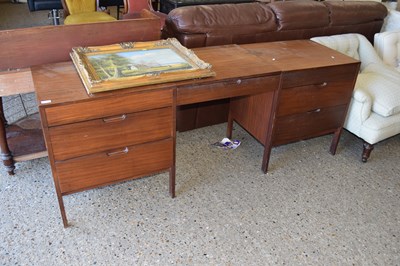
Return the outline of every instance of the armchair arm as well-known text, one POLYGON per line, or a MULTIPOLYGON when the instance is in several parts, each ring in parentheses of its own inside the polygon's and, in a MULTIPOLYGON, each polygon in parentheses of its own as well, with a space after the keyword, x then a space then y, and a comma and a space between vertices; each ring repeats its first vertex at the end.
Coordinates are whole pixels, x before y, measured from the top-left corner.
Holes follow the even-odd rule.
POLYGON ((349 107, 346 119, 344 126, 347 130, 358 136, 360 136, 362 126, 366 120, 370 117, 372 109, 372 99, 368 93, 364 91, 361 87, 357 87, 356 85, 349 107))
POLYGON ((370 116, 372 109, 372 99, 370 95, 364 90, 362 88, 356 87, 353 93, 352 102, 350 107, 349 112, 355 112, 359 118, 360 122, 364 122, 370 116))
POLYGON ((400 72, 391 66, 389 66, 385 64, 370 64, 364 69, 362 73, 378 73, 386 77, 388 77, 396 80, 400 80, 400 72))

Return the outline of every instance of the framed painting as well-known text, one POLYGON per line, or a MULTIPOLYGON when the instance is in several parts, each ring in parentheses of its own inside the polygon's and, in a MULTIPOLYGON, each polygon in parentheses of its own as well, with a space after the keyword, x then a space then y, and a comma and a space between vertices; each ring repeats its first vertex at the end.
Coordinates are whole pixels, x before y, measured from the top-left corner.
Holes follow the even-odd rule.
POLYGON ((112 90, 176 81, 215 76, 215 73, 211 70, 212 66, 198 58, 192 51, 182 46, 175 38, 149 42, 131 42, 104 46, 88 47, 73 47, 70 55, 88 93, 93 93, 112 90))

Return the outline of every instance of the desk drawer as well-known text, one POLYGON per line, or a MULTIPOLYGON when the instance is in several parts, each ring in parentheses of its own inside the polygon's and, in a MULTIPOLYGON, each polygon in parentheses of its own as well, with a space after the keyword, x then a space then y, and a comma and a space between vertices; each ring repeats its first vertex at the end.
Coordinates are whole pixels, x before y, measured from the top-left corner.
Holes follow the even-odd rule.
POLYGON ((344 82, 353 81, 358 71, 358 64, 351 64, 347 65, 342 65, 330 67, 325 67, 286 72, 282 73, 282 88, 287 88, 303 86, 312 85, 319 86, 327 83, 328 85, 333 82, 344 82))
POLYGON ((173 120, 172 122, 173 113, 172 106, 164 108, 110 117, 54 127, 49 128, 49 134, 53 151, 53 155, 56 161, 69 159, 75 157, 80 156, 129 145, 134 145, 154 141, 171 137, 173 129, 173 120))
POLYGON ((243 79, 233 79, 229 81, 195 86, 196 87, 190 86, 179 87, 177 90, 177 104, 181 105, 202 102, 220 99, 237 97, 238 96, 242 96, 272 91, 278 89, 280 76, 278 75, 271 75, 273 76, 258 77, 243 79))
POLYGON ((307 85, 282 89, 280 93, 279 103, 277 109, 277 115, 278 117, 304 112, 308 112, 320 108, 333 106, 344 105, 348 103, 351 97, 353 89, 353 80, 350 79, 346 80, 339 79, 337 80, 333 80, 320 84, 307 85))
POLYGON ((163 107, 172 106, 173 98, 172 90, 163 90, 161 91, 153 91, 103 98, 96 99, 58 106, 53 106, 50 108, 45 108, 46 117, 48 126, 53 126, 94 119, 112 116, 163 107))
POLYGON ((277 119, 275 124, 273 145, 280 145, 299 140, 305 139, 329 133, 334 131, 338 128, 343 126, 342 124, 346 114, 346 105, 329 107, 308 112, 284 117, 277 119))
POLYGON ((55 165, 57 172, 57 177, 60 187, 61 193, 66 194, 103 185, 119 182, 123 180, 135 178, 165 170, 171 167, 173 162, 173 140, 171 138, 166 140, 135 146, 124 147, 117 150, 112 150, 102 153, 98 153, 61 162, 56 162, 55 165))

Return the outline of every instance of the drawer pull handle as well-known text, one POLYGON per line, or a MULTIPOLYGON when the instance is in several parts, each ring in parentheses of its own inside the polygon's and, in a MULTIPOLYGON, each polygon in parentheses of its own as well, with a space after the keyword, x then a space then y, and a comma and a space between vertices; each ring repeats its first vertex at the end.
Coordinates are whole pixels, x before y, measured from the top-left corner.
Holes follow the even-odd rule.
POLYGON ((307 113, 318 113, 322 110, 319 108, 318 109, 312 110, 307 113))
POLYGON ((126 119, 126 115, 124 113, 123 115, 115 117, 105 118, 103 118, 103 122, 106 123, 116 122, 125 120, 126 119))
POLYGON ((324 82, 322 83, 317 85, 322 88, 327 86, 329 84, 326 82, 324 82))
POLYGON ((241 78, 240 80, 239 78, 236 82, 237 85, 240 85, 242 82, 241 78))
POLYGON ((117 155, 124 154, 128 153, 129 151, 128 147, 125 147, 125 149, 119 151, 111 152, 107 153, 107 156, 113 156, 117 155))

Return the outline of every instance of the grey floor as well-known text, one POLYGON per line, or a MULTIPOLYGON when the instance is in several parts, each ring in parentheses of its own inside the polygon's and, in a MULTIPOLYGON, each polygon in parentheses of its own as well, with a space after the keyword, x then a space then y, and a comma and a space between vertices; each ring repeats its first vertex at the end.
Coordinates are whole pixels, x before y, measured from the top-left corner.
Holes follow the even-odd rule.
POLYGON ((274 265, 400 265, 400 135, 376 145, 368 163, 360 163, 361 140, 344 130, 336 156, 328 154, 331 135, 273 148, 269 174, 263 174, 260 169, 263 147, 236 124, 234 136, 243 142, 237 150, 221 150, 210 145, 224 137, 226 124, 177 134, 177 198, 171 199, 168 194, 168 177, 165 173, 70 195, 64 197, 67 214, 71 227, 63 228, 48 160, 44 158, 17 164, 16 175, 10 177, 0 166, 0 265, 274 265))

